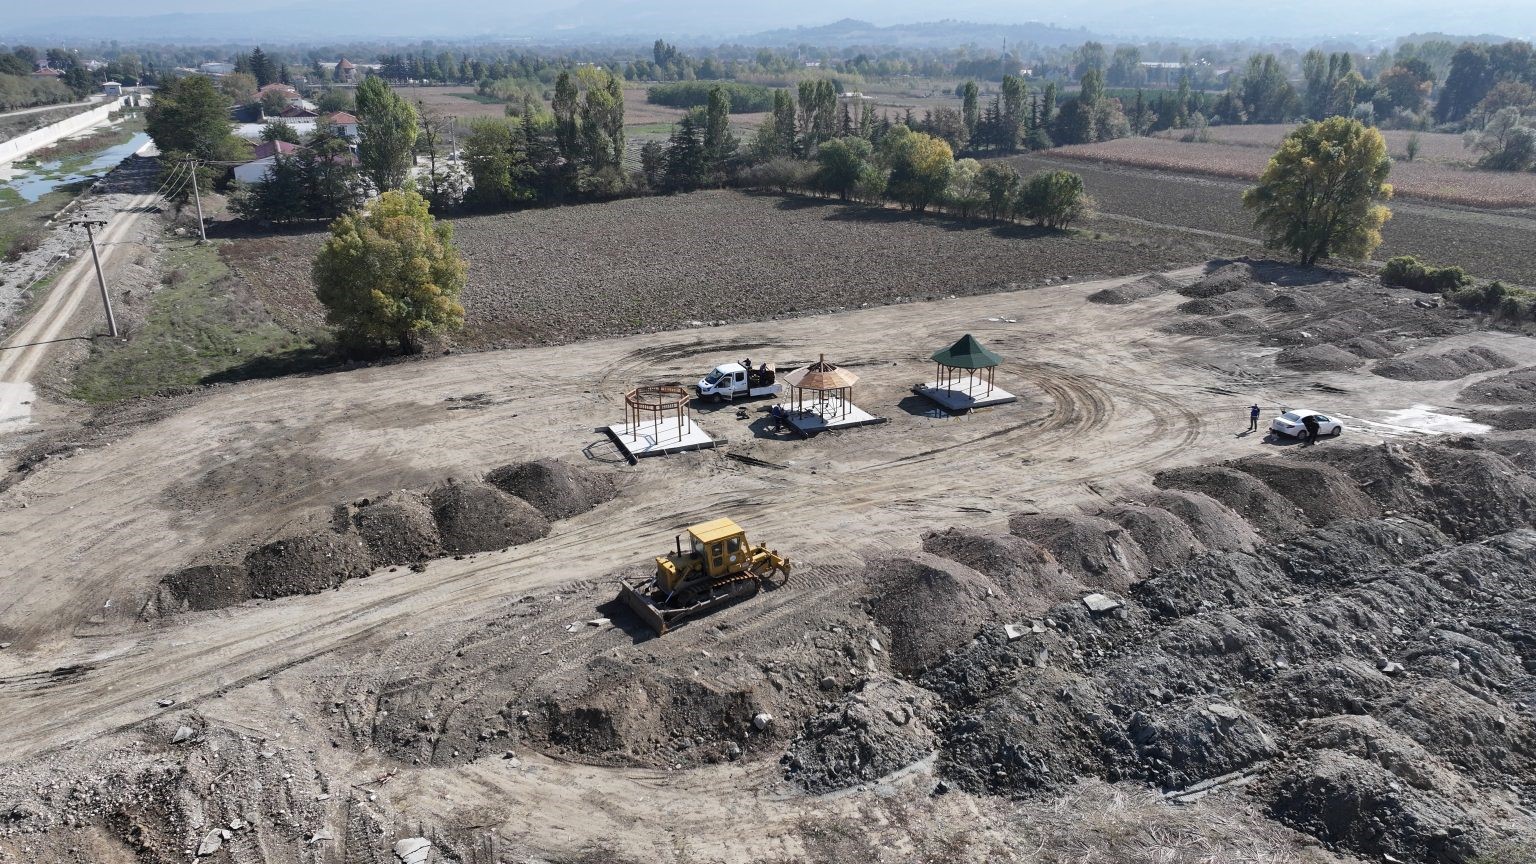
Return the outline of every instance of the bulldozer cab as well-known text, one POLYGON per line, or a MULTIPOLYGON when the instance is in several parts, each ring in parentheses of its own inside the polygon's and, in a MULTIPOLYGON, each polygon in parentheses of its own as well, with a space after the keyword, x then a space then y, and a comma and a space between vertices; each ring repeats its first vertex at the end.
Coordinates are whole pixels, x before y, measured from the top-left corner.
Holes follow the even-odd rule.
POLYGON ((668 590, 675 589, 683 580, 700 575, 713 579, 742 572, 751 565, 750 549, 744 532, 732 519, 724 518, 692 526, 677 537, 677 552, 657 560, 657 580, 668 590), (686 550, 683 541, 685 533, 688 541, 686 550))

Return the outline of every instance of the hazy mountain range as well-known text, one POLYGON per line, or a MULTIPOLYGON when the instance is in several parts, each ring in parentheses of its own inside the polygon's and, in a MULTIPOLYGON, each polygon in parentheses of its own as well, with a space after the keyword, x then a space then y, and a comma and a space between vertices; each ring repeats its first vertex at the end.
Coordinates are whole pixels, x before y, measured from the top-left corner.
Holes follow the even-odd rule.
POLYGON ((541 42, 662 36, 677 42, 741 41, 757 44, 868 44, 885 35, 888 42, 926 40, 1001 42, 1011 28, 1000 26, 901 28, 882 32, 879 28, 942 20, 1018 26, 1017 40, 1043 42, 1080 40, 1088 32, 1134 41, 1175 38, 1280 40, 1342 36, 1377 40, 1415 31, 1498 34, 1524 39, 1536 34, 1536 3, 1501 0, 1420 0, 1248 2, 1241 0, 1108 0, 1082 4, 1027 5, 1003 0, 784 0, 774 3, 739 3, 716 0, 553 0, 543 3, 508 3, 503 0, 345 0, 300 4, 285 0, 140 0, 132 3, 74 0, 63 13, 60 8, 11 0, 0 24, 0 42, 42 37, 134 41, 244 40, 294 43, 386 39, 514 38, 541 42))

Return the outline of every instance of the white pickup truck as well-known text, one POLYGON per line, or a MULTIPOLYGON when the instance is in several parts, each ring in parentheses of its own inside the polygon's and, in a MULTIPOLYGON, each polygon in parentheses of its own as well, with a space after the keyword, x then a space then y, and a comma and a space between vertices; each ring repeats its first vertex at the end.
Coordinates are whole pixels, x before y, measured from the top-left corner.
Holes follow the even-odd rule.
POLYGON ((756 368, 748 369, 739 363, 732 362, 717 366, 704 378, 697 383, 696 388, 699 398, 724 402, 739 399, 750 399, 781 395, 784 391, 784 385, 776 381, 776 372, 773 364, 765 364, 756 368))

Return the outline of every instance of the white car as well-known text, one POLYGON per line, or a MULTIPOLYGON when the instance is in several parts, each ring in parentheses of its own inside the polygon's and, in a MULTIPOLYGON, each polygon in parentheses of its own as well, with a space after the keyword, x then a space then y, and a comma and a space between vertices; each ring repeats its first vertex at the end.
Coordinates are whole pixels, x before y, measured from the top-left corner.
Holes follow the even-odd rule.
POLYGON ((1339 436, 1343 431, 1343 424, 1337 420, 1309 409, 1293 409, 1285 412, 1271 422, 1269 429, 1273 432, 1295 438, 1305 438, 1306 432, 1305 419, 1311 417, 1316 419, 1318 436, 1339 436))

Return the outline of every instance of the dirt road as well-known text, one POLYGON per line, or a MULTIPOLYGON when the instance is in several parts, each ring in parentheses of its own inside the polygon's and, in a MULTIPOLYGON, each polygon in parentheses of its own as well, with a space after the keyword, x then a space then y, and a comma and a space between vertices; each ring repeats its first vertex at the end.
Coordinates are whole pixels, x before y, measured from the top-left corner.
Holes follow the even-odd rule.
MULTIPOLYGON (((1252 400, 1268 407, 1323 400, 1343 408, 1352 441, 1418 434, 1401 412, 1416 405, 1447 406, 1465 382, 1397 382, 1360 373, 1295 374, 1278 371, 1266 359, 1274 349, 1171 336, 1153 329, 1167 320, 1176 295, 1118 308, 1083 302, 1106 282, 860 311, 777 324, 699 329, 560 347, 459 356, 340 374, 233 386, 113 444, 52 465, 0 496, 0 539, 9 551, 1 567, 0 640, 16 643, 0 657, 0 683, 11 697, 0 705, 0 755, 12 759, 155 715, 157 699, 202 700, 343 647, 361 648, 440 621, 461 620, 519 593, 580 579, 596 605, 610 598, 604 575, 653 554, 683 525, 727 513, 807 564, 849 563, 892 548, 911 548, 922 531, 959 523, 996 528, 1010 512, 1104 496, 1142 484, 1155 468, 1264 451, 1265 444, 1238 435, 1252 400), (611 463, 626 483, 619 501, 558 525, 550 538, 504 552, 435 562, 426 573, 383 572, 328 593, 181 617, 153 628, 137 620, 141 603, 161 576, 217 543, 272 537, 327 516, 330 505, 394 488, 426 486, 446 475, 537 457, 584 458, 611 463), (727 448, 783 468, 746 466, 710 452, 623 464, 595 427, 621 419, 623 392, 640 381, 694 379, 714 363, 748 354, 787 366, 823 352, 862 375, 855 401, 891 422, 802 442, 775 439, 760 412, 738 421, 733 408, 701 413, 700 420, 727 448), (929 353, 969 331, 1006 357, 997 381, 1023 397, 1020 403, 961 417, 937 416, 907 390, 930 375, 929 353)), ((1525 364, 1536 359, 1528 339, 1486 333, 1454 338, 1492 346, 1525 364)))
MULTIPOLYGON (((29 416, 34 393, 30 383, 52 349, 61 340, 94 338, 105 334, 107 329, 90 250, 86 249, 58 278, 31 318, 13 332, 0 351, 0 435, 12 431, 29 416)), ((97 252, 109 284, 118 261, 131 253, 129 241, 143 228, 145 214, 153 212, 159 199, 155 194, 140 194, 125 198, 111 213, 91 213, 91 217, 107 219, 108 225, 95 227, 97 252)), ((84 230, 62 227, 58 230, 84 230)))

